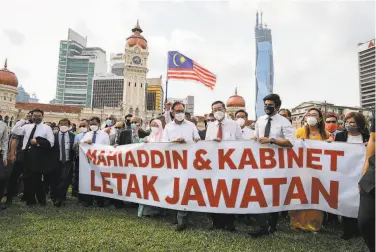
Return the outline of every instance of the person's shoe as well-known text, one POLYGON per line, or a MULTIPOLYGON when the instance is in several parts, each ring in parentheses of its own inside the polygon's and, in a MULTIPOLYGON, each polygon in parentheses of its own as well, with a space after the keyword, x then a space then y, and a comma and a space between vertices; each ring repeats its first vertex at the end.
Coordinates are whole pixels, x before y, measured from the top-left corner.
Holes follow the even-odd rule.
POLYGON ((7 198, 5 203, 8 207, 12 205, 13 203, 13 202, 12 198, 7 198))
POLYGON ((256 238, 264 236, 269 235, 271 234, 269 230, 270 229, 260 229, 260 230, 253 232, 249 232, 248 234, 253 237, 256 238))
POLYGON ((26 197, 25 197, 24 193, 22 193, 18 195, 20 199, 20 201, 26 201, 26 197))
POLYGON ((226 230, 230 232, 235 232, 236 230, 235 226, 233 225, 231 226, 226 226, 225 229, 226 230))
POLYGON ((94 204, 91 202, 83 202, 82 205, 84 207, 88 207, 94 204))
POLYGON ((271 233, 271 234, 276 232, 277 231, 277 227, 275 226, 271 226, 269 229, 269 233, 271 233))
POLYGON ((61 207, 62 205, 62 201, 60 200, 56 200, 53 205, 56 207, 61 207))
POLYGON ((7 209, 7 205, 2 203, 0 203, 0 210, 4 210, 7 209))
POLYGON ((188 227, 184 224, 178 224, 176 228, 176 231, 179 232, 180 232, 186 229, 188 227))
POLYGON ((353 236, 353 234, 345 233, 341 236, 341 239, 346 240, 350 240, 353 236))
POLYGON ((102 208, 105 207, 105 202, 103 201, 98 201, 97 204, 97 206, 102 208))

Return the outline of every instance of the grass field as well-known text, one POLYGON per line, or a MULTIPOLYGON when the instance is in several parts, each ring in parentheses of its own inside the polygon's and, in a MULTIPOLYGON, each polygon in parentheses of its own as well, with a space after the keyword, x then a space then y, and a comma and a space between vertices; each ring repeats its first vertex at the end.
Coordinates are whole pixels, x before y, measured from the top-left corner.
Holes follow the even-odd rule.
POLYGON ((280 222, 278 232, 268 237, 254 239, 248 236, 246 232, 256 228, 256 225, 248 226, 237 222, 237 232, 231 233, 224 231, 207 231, 204 227, 210 222, 205 214, 195 213, 190 215, 189 229, 179 233, 174 231, 174 225, 170 224, 171 216, 152 219, 141 219, 137 217, 137 209, 117 209, 113 207, 101 208, 94 207, 84 208, 77 204, 74 199, 69 199, 68 204, 61 208, 54 208, 50 201, 46 207, 26 207, 22 202, 17 202, 6 210, 0 212, 0 251, 217 251, 289 251, 302 251, 306 252, 313 251, 366 251, 366 247, 360 238, 344 241, 339 238, 341 234, 340 226, 328 227, 318 234, 306 233, 289 229, 287 221, 280 222))

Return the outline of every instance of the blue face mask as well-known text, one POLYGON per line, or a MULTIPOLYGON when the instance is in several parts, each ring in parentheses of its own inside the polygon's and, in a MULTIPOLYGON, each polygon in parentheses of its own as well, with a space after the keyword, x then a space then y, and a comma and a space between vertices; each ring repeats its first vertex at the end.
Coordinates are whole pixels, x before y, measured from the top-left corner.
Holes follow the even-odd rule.
POLYGON ((112 126, 113 124, 112 120, 108 119, 110 120, 107 120, 106 124, 108 125, 106 126, 112 126))
POLYGON ((132 123, 131 125, 131 129, 134 130, 136 129, 136 124, 132 123))

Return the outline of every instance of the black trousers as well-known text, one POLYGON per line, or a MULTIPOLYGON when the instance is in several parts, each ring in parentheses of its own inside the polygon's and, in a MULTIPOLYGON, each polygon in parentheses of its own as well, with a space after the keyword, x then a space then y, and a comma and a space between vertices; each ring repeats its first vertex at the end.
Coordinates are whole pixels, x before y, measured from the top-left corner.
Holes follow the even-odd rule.
POLYGON ((26 165, 25 169, 24 188, 24 194, 26 202, 27 205, 31 205, 36 204, 36 198, 40 204, 45 204, 46 200, 46 197, 43 183, 42 178, 42 173, 38 172, 29 171, 26 165))
POLYGON ((72 195, 74 196, 78 196, 79 194, 79 160, 78 158, 79 157, 75 158, 73 168, 72 186, 72 195))
POLYGON ((361 189, 360 194, 360 203, 358 215, 358 224, 360 232, 367 246, 371 252, 375 252, 375 189, 368 193, 361 189))
POLYGON ((351 237, 355 235, 359 235, 358 223, 358 219, 356 218, 351 218, 343 216, 342 218, 343 224, 343 230, 344 234, 342 235, 346 236, 351 237))
POLYGON ((269 227, 275 230, 276 229, 279 217, 279 212, 275 212, 268 214, 269 213, 263 214, 259 214, 255 215, 255 219, 256 219, 258 226, 259 224, 260 229, 269 229, 269 227))
POLYGON ((213 223, 213 227, 219 229, 225 229, 223 228, 233 229, 234 227, 235 216, 232 214, 217 214, 214 213, 210 214, 213 223))
POLYGON ((52 175, 51 184, 51 198, 55 200, 58 200, 62 201, 66 200, 67 191, 70 184, 71 176, 70 176, 73 164, 73 162, 71 161, 64 162, 59 161, 58 166, 51 175, 52 175))
POLYGON ((15 161, 14 166, 13 164, 13 169, 8 180, 7 189, 7 200, 11 200, 18 192, 19 185, 22 181, 21 177, 24 171, 23 164, 23 163, 19 161, 15 161))

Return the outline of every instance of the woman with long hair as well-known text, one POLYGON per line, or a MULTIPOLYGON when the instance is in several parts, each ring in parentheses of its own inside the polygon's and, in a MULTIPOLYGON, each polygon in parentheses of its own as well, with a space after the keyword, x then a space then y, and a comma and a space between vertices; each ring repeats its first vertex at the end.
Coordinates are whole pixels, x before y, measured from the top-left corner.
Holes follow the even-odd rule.
MULTIPOLYGON (((149 136, 147 136, 144 140, 145 143, 160 142, 161 142, 163 134, 163 125, 161 121, 162 120, 154 119, 150 121, 150 128, 151 132, 149 136)), ((138 217, 149 216, 154 216, 159 215, 162 213, 162 209, 157 207, 139 204, 138 213, 138 217)))
MULTIPOLYGON (((310 108, 305 117, 306 121, 306 125, 296 130, 295 135, 295 139, 321 140, 327 140, 330 134, 325 129, 325 123, 323 119, 323 114, 319 109, 315 108, 310 108)), ((291 222, 291 227, 307 231, 317 232, 321 229, 324 218, 324 212, 317 210, 312 210, 295 210, 290 212, 291 222)))
MULTIPOLYGON (((363 115, 360 113, 349 112, 346 116, 344 120, 346 131, 337 133, 334 141, 341 142, 345 142, 353 144, 360 144, 367 143, 369 139, 369 135, 366 131, 366 121, 363 115)), ((351 218, 342 216, 343 230, 344 232, 341 238, 345 240, 348 240, 355 236, 361 236, 358 227, 358 223, 357 218, 351 218)))

